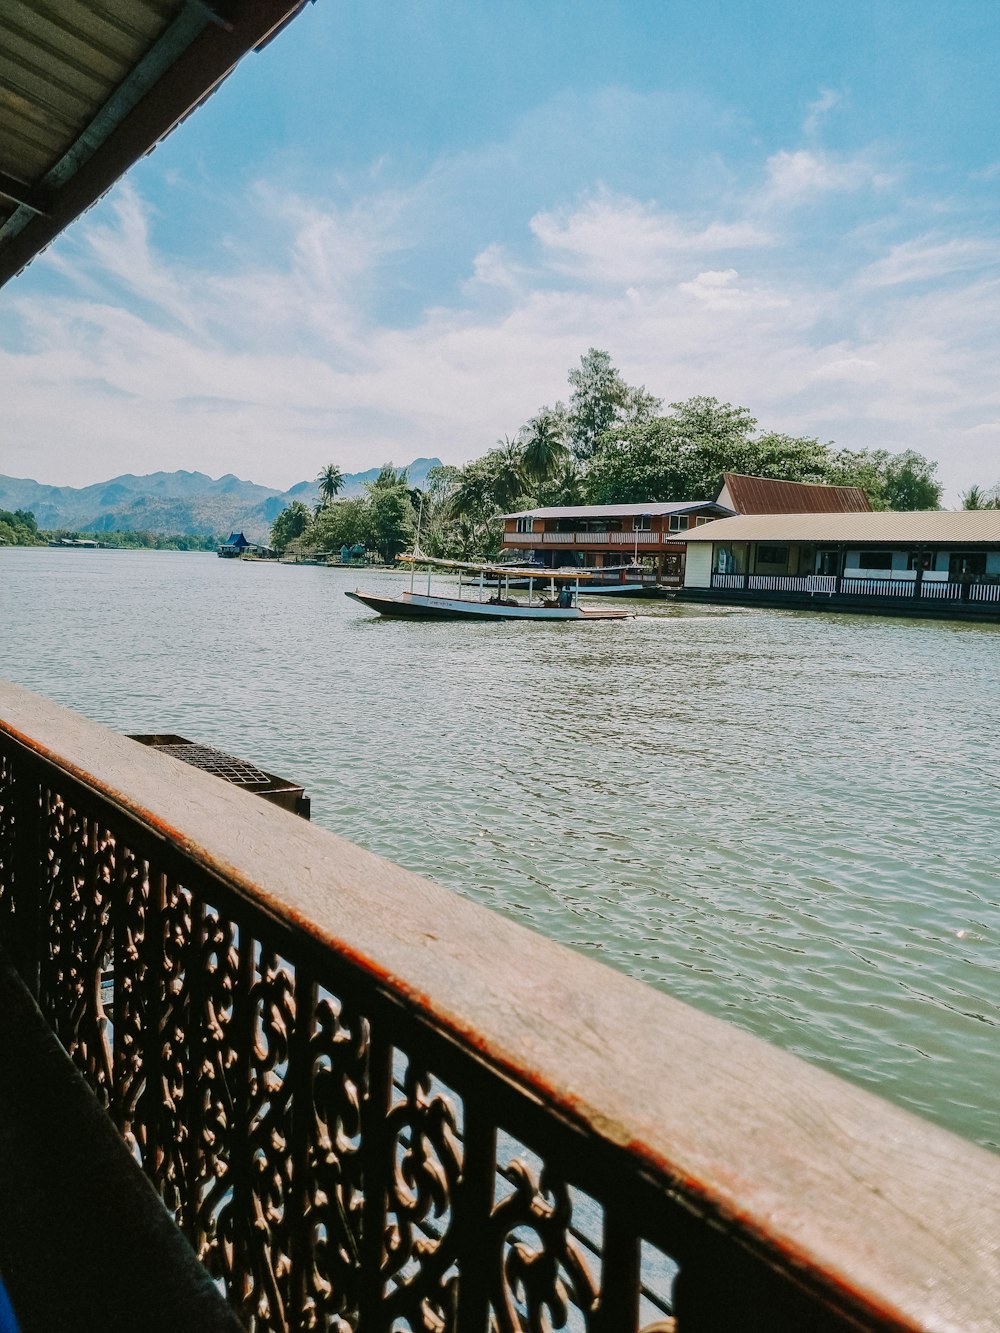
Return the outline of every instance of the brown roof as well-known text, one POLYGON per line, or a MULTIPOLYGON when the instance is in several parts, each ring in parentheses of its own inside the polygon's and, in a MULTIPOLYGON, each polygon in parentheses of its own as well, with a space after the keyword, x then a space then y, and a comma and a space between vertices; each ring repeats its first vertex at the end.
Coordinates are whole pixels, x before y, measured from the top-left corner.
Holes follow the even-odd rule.
POLYGON ((731 506, 742 514, 854 513, 872 511, 865 491, 861 487, 805 483, 728 473, 724 474, 723 492, 727 490, 731 506))
POLYGON ((260 46, 303 7, 307 0, 226 0, 202 5, 181 0, 65 0, 43 4, 35 0, 0 0, 0 286, 31 261, 65 226, 94 203, 136 161, 213 91, 247 52, 260 46))

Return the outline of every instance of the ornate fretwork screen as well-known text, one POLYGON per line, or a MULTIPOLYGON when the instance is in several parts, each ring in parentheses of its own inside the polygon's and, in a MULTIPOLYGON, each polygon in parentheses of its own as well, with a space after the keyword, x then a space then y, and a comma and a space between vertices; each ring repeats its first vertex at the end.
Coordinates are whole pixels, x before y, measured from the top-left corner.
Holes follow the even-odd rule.
MULTIPOLYGON (((587 1087, 547 1086, 529 1058, 504 1043, 470 1011, 467 1024, 443 1019, 427 975, 427 994, 304 917, 302 910, 252 886, 226 860, 239 838, 215 857, 172 826, 0 729, 0 932, 53 1028, 193 1246, 248 1328, 523 1333, 562 1328, 589 1333, 714 1329, 777 1330, 919 1327, 909 1319, 864 1314, 865 1298, 835 1274, 814 1271, 755 1224, 726 1214, 710 1195, 715 1183, 657 1164, 640 1131, 584 1108, 587 1087)), ((217 799, 216 819, 247 820, 250 832, 319 846, 326 835, 245 796, 181 769, 116 737, 114 745, 145 773, 142 791, 198 781, 198 802, 217 799)), ((579 961, 543 941, 524 961, 523 993, 508 996, 545 1048, 555 1023, 572 1027, 573 1013, 534 1011, 536 993, 583 1009, 584 989, 605 976, 609 999, 629 982, 589 965, 576 997, 572 988, 579 961), (565 973, 557 982, 533 974, 541 957, 565 973)), ((636 1074, 609 1036, 580 1025, 581 1068, 607 1068, 613 1085, 636 1074)), ((445 921, 424 924, 436 955, 460 973, 471 964, 445 921)), ((746 1169, 741 1154, 777 1151, 755 1134, 733 1148, 733 1173, 746 1169)), ((692 1070, 650 1071, 667 1104, 673 1080, 692 1082, 692 1070)), ((508 923, 496 923, 498 952, 521 938, 508 923)), ((650 993, 650 1021, 681 1011, 650 993)), ((383 911, 387 889, 371 891, 372 916, 383 911)), ((621 1050, 640 1034, 622 1029, 615 1034, 621 1050)), ((337 916, 337 884, 329 884, 330 915, 337 916)), ((705 1131, 714 1134, 706 1102, 705 1131)))

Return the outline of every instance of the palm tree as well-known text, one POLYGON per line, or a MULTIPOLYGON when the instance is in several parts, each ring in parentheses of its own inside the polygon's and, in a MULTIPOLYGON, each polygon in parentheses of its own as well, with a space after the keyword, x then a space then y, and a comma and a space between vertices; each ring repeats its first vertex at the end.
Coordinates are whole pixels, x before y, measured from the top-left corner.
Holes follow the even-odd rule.
POLYGON ((524 451, 521 445, 505 436, 502 440, 497 440, 497 446, 487 454, 485 460, 491 465, 493 500, 499 509, 508 510, 518 503, 524 494, 525 486, 524 451))
POLYGON ((335 465, 330 463, 322 468, 317 478, 321 498, 320 507, 324 508, 331 504, 339 493, 344 487, 345 483, 342 471, 335 465))
POLYGON ((528 422, 523 436, 524 442, 522 465, 526 477, 536 483, 547 481, 563 467, 569 455, 564 428, 558 417, 548 409, 543 409, 528 422))

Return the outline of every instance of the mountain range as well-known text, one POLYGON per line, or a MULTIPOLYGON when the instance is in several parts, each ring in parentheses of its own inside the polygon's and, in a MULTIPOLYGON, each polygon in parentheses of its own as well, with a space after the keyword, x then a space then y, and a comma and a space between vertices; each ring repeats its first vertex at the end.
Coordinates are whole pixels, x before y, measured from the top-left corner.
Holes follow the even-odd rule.
MULTIPOLYGON (((228 473, 217 480, 197 471, 160 472, 141 476, 126 474, 81 488, 46 485, 34 481, 0 475, 0 509, 31 511, 42 530, 66 529, 94 533, 116 530, 134 530, 168 534, 225 535, 241 529, 250 541, 266 541, 271 523, 288 504, 297 499, 312 507, 320 498, 316 481, 301 481, 285 492, 255 484, 228 473)), ((441 465, 439 459, 417 458, 406 469, 410 486, 423 488, 430 468, 441 465)), ((364 472, 344 475, 343 497, 361 494, 365 483, 373 480, 381 469, 373 468, 364 472)))

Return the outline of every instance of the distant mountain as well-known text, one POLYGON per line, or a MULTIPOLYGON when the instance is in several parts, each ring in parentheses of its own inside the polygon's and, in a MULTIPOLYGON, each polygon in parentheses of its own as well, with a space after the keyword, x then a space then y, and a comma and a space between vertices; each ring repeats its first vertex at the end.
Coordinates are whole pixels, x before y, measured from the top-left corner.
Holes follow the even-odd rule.
MULTIPOLYGON (((319 500, 316 481, 302 481, 284 492, 240 479, 231 473, 216 479, 196 471, 160 472, 141 476, 126 474, 81 488, 53 486, 0 475, 0 509, 31 511, 41 529, 51 530, 61 528, 87 532, 133 529, 172 534, 213 535, 241 529, 250 540, 265 541, 272 521, 294 499, 312 506, 319 500)), ((431 468, 440 465, 440 460, 419 458, 406 469, 411 486, 422 487, 431 468)), ((344 496, 360 495, 365 482, 373 480, 381 469, 375 468, 356 474, 345 474, 344 496)))

